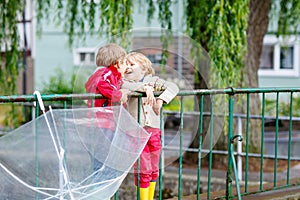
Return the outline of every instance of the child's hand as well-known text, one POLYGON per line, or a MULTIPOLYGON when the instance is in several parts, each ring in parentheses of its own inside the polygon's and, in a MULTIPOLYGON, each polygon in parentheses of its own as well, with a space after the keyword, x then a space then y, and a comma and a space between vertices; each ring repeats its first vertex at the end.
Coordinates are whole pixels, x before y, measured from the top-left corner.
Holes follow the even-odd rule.
POLYGON ((155 102, 155 99, 153 91, 154 91, 153 87, 149 86, 144 86, 144 87, 146 94, 147 98, 146 100, 146 104, 151 105, 149 106, 153 106, 155 102))
POLYGON ((127 89, 120 89, 121 93, 122 91, 122 96, 120 100, 120 103, 123 104, 127 102, 128 100, 128 95, 131 91, 127 89))
POLYGON ((163 100, 159 99, 156 99, 155 104, 153 106, 153 111, 154 111, 156 115, 160 115, 160 111, 163 104, 163 100))

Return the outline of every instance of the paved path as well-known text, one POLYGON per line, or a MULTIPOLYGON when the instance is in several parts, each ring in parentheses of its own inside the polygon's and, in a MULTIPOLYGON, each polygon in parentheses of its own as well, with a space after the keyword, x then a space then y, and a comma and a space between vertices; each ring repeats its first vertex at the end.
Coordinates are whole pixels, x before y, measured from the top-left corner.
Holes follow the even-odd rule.
MULTIPOLYGON (((264 192, 248 195, 242 197, 243 200, 256 200, 260 199, 273 200, 282 200, 280 199, 296 200, 300 199, 300 164, 291 168, 290 173, 290 185, 295 185, 287 188, 283 188, 286 184, 287 175, 287 171, 278 172, 276 177, 277 179, 276 186, 282 189, 273 190, 274 186, 274 173, 263 173, 263 188, 264 192)), ((259 172, 249 172, 249 176, 248 187, 248 193, 260 191, 260 184, 259 182, 260 176, 259 172)), ((218 184, 223 184, 226 189, 226 172, 227 171, 217 170, 213 170, 211 179, 211 183, 218 182, 218 184)), ((218 191, 212 191, 210 195, 210 199, 220 199, 220 197, 224 197, 226 193, 225 189, 218 191)), ((184 176, 189 176, 197 178, 197 174, 196 169, 185 169, 184 167, 183 172, 184 176)), ((201 169, 201 184, 207 184, 207 176, 208 174, 206 169, 201 169)), ((197 199, 197 195, 191 195, 187 196, 183 196, 181 200, 192 200, 197 199)), ((174 167, 170 167, 166 170, 168 174, 169 173, 177 173, 176 168, 174 167)), ((241 193, 245 192, 245 187, 244 189, 245 182, 241 180, 240 185, 240 189, 241 193)), ((207 199, 207 194, 202 192, 200 200, 207 199)), ((234 185, 232 193, 236 195, 236 189, 234 185)), ((178 199, 178 197, 175 197, 168 200, 174 200, 178 199)), ((243 175, 245 174, 243 171, 243 175)))

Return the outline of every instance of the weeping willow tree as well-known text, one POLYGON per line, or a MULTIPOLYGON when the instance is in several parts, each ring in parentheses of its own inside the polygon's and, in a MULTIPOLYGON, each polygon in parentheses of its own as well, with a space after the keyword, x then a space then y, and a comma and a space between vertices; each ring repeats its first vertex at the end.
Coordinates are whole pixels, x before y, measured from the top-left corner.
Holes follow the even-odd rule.
POLYGON ((2 1, 0 3, 1 8, 0 13, 1 17, 0 18, 1 27, 0 28, 0 41, 1 47, 0 64, 1 68, 0 73, 0 83, 1 85, 0 90, 0 94, 5 95, 12 94, 16 92, 16 80, 18 76, 18 72, 19 68, 18 62, 22 55, 20 51, 19 44, 19 33, 17 27, 18 21, 22 15, 24 8, 24 3, 16 0, 2 1))
MULTIPOLYGON (((0 95, 7 95, 16 93, 17 89, 17 80, 20 66, 19 62, 22 57, 21 51, 19 47, 19 34, 17 26, 18 21, 22 15, 24 8, 24 3, 15 0, 7 1, 0 1, 0 21, 1 25, 0 30, 0 43, 1 47, 0 62, 0 95)), ((18 124, 19 118, 18 113, 18 109, 13 104, 9 107, 1 107, 1 115, 5 115, 4 125, 6 126, 14 124, 18 124), (3 110, 8 110, 8 114, 4 114, 3 110)))
MULTIPOLYGON (((277 23, 277 35, 288 35, 299 31, 300 2, 296 0, 267 0, 263 1, 257 0, 183 0, 183 8, 185 9, 186 33, 204 47, 209 54, 213 64, 210 70, 210 81, 215 82, 217 87, 221 88, 234 87, 258 87, 258 71, 263 39, 268 27, 270 16, 274 16, 273 20, 277 23)), ((147 18, 149 22, 157 15, 163 29, 172 29, 172 18, 173 14, 170 8, 174 1, 170 0, 160 0, 156 1, 150 0, 59 0, 55 1, 45 0, 34 0, 38 32, 42 33, 43 19, 54 21, 56 25, 62 26, 69 39, 68 43, 72 45, 77 37, 84 40, 90 33, 108 37, 111 41, 115 41, 126 47, 129 43, 130 31, 133 27, 133 11, 139 7, 147 5, 147 18)), ((5 0, 0 1, 1 25, 0 37, 1 43, 1 52, 0 62, 1 66, 0 77, 0 95, 16 94, 16 79, 18 75, 19 68, 18 64, 22 57, 19 41, 19 33, 17 29, 17 23, 25 7, 25 1, 5 0)), ((251 110, 257 110, 253 114, 258 113, 260 99, 256 98, 251 105, 251 110)), ((164 48, 167 49, 169 42, 164 35, 161 39, 164 48)), ((257 137, 253 136, 253 145, 257 144, 257 137)), ((195 77, 196 85, 200 78, 197 73, 195 77)), ((167 51, 163 51, 163 56, 167 58, 167 51)))
MULTIPOLYGON (((293 34, 298 34, 299 30, 300 8, 300 2, 295 0, 268 0, 264 1, 256 0, 247 0, 228 1, 222 0, 204 1, 187 0, 187 26, 190 36, 200 43, 208 52, 213 63, 211 71, 210 81, 216 82, 219 88, 230 87, 250 87, 248 88, 258 87, 258 72, 264 36, 267 32, 270 19, 275 24, 277 36, 281 35, 286 36, 293 34)), ((260 128, 258 123, 251 122, 251 133, 249 136, 249 144, 253 152, 260 148, 260 128)), ((260 100, 258 95, 251 95, 250 106, 251 114, 260 114, 260 100)), ((246 106, 237 106, 234 113, 245 113, 246 106)), ((244 98, 240 105, 245 105, 244 98)), ((197 146, 197 142, 191 145, 197 146)))

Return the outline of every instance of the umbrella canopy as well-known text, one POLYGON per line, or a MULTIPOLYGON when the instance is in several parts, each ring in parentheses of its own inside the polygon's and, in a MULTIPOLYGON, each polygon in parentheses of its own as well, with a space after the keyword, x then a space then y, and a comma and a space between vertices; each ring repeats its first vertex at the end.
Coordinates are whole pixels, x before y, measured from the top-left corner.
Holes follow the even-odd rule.
POLYGON ((149 135, 122 106, 114 106, 116 107, 72 109, 59 109, 51 110, 28 123, 0 138, 0 199, 77 199, 106 199, 110 197, 114 194, 140 154, 149 138, 149 135))

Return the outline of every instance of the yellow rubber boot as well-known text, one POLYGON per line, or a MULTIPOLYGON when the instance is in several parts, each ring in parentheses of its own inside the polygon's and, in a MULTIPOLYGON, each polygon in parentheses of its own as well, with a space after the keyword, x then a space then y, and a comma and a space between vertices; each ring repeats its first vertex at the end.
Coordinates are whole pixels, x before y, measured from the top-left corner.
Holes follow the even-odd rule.
POLYGON ((149 188, 140 188, 140 200, 148 200, 149 198, 149 188))
POLYGON ((149 199, 147 200, 153 200, 154 198, 155 190, 156 182, 150 182, 149 191, 149 199))

